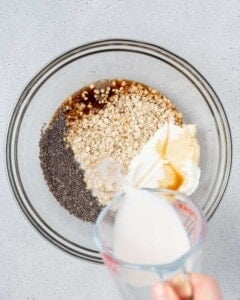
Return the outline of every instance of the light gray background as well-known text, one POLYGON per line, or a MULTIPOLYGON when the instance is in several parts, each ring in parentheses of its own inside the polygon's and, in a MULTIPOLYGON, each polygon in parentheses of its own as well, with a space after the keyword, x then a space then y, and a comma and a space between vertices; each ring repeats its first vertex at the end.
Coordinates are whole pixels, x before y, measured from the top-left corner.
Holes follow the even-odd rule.
POLYGON ((160 45, 174 52, 191 62, 210 82, 219 96, 227 113, 232 131, 234 156, 231 178, 226 192, 221 204, 209 224, 208 246, 205 252, 204 271, 216 276, 219 280, 226 299, 240 299, 240 199, 239 194, 240 138, 240 1, 176 1, 160 1, 154 0, 136 1, 130 0, 124 1, 15 1, 0 0, 0 121, 1 161, 0 180, 0 300, 9 299, 13 300, 32 299, 43 300, 54 299, 120 299, 104 267, 83 262, 60 251, 43 239, 31 226, 19 210, 9 188, 4 168, 5 151, 4 140, 10 113, 22 89, 37 71, 56 56, 73 47, 95 40, 118 37, 142 40, 160 45))

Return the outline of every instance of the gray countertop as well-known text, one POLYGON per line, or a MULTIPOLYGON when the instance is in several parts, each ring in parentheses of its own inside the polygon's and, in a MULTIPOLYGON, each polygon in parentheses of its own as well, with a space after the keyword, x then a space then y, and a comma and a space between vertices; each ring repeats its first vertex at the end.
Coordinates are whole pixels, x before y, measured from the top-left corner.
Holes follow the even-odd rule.
POLYGON ((142 40, 160 45, 168 49, 191 62, 208 80, 219 96, 229 119, 233 141, 233 163, 231 177, 226 192, 220 205, 209 223, 208 242, 204 256, 204 272, 215 275, 219 280, 226 299, 240 299, 240 216, 239 178, 240 162, 240 12, 240 4, 238 0, 222 1, 162 1, 158 0, 146 1, 90 1, 12 1, 1 0, 0 5, 0 58, 1 62, 0 83, 0 117, 1 163, 0 176, 1 180, 0 239, 0 300, 9 299, 13 300, 32 299, 42 300, 49 299, 121 299, 104 267, 83 262, 64 253, 54 247, 40 236, 31 226, 21 213, 10 190, 3 165, 5 157, 4 140, 10 113, 22 89, 38 70, 53 58, 67 50, 84 43, 105 38, 125 38, 142 40))

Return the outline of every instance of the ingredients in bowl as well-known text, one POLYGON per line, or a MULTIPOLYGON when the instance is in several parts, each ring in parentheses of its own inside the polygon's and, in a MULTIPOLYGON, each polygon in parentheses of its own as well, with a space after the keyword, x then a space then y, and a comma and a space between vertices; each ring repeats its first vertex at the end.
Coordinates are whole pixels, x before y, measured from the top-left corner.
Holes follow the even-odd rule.
MULTIPOLYGON (((134 162, 144 150, 155 134, 167 126, 174 126, 181 130, 182 122, 182 115, 171 101, 157 90, 137 82, 122 80, 102 80, 87 86, 69 97, 59 108, 46 130, 42 132, 40 143, 40 155, 41 165, 45 178, 50 190, 58 201, 70 212, 84 221, 94 222, 101 208, 109 202, 117 191, 121 188, 116 181, 103 176, 99 176, 99 166, 106 159, 116 162, 120 167, 122 173, 132 179, 132 174, 134 162)), ((166 163, 165 166, 168 180, 172 177, 166 163)), ((171 157, 176 163, 176 157, 171 153, 171 157)), ((168 158, 161 157, 165 162, 168 158)), ((166 186, 164 179, 160 178, 166 186)))

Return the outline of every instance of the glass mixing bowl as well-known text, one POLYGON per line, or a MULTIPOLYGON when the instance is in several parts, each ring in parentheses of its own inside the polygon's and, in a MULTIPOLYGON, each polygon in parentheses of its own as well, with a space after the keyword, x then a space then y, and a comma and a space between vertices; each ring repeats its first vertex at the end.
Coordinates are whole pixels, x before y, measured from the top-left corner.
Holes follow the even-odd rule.
POLYGON ((22 93, 13 112, 9 126, 6 145, 7 167, 10 183, 16 199, 25 215, 34 227, 46 238, 55 245, 69 253, 83 259, 94 262, 102 262, 93 240, 93 233, 94 225, 86 223, 71 215, 57 202, 49 191, 41 170, 39 158, 39 142, 41 130, 44 124, 49 122, 53 114, 66 97, 86 85, 101 79, 122 78, 138 81, 158 89, 171 99, 183 114, 185 123, 196 123, 198 129, 197 133, 201 148, 201 175, 199 187, 192 196, 193 201, 202 209, 208 219, 212 216, 222 197, 228 181, 231 165, 231 137, 228 122, 223 108, 219 99, 213 89, 198 71, 187 62, 169 51, 154 45, 138 41, 124 40, 105 40, 84 45, 71 50, 52 61, 45 67, 31 80, 22 93))

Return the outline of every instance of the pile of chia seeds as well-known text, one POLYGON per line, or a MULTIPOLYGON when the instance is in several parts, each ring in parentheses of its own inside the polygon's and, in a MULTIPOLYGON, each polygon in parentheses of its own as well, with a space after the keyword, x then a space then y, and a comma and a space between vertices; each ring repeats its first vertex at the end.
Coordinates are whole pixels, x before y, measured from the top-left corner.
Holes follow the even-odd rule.
POLYGON ((90 191, 86 189, 86 186, 83 180, 83 172, 75 161, 71 148, 66 148, 64 140, 65 133, 67 129, 66 126, 65 117, 64 113, 61 112, 55 115, 47 129, 42 132, 39 145, 40 147, 40 161, 44 176, 50 190, 59 203, 72 214, 84 221, 90 222, 94 223, 102 207, 100 205, 96 198, 92 196, 90 191))

